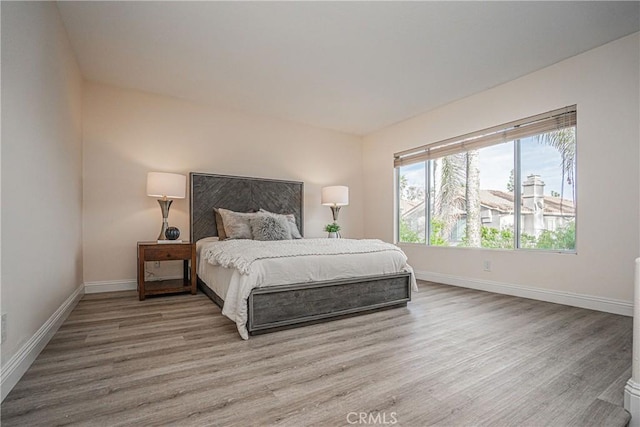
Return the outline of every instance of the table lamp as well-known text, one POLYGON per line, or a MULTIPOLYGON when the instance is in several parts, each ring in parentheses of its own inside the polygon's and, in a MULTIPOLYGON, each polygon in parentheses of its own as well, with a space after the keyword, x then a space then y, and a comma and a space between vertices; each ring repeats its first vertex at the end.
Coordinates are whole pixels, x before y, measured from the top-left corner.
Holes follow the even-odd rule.
POLYGON ((157 172, 149 172, 147 175, 147 195, 153 197, 159 197, 158 201, 162 212, 162 225, 158 240, 165 240, 165 232, 168 226, 168 220, 169 209, 173 200, 170 199, 178 199, 185 198, 186 192, 186 176, 180 174, 157 172))
POLYGON ((341 207, 349 204, 349 188, 346 186, 329 186, 322 188, 321 193, 321 204, 323 205, 330 206, 333 216, 333 220, 337 222, 339 211, 341 207))

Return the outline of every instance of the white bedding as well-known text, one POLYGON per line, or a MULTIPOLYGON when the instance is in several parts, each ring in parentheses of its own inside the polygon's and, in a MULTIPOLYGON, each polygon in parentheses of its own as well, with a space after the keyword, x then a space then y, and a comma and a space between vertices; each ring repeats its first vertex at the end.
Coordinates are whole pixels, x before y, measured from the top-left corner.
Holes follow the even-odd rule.
POLYGON ((218 242, 217 239, 207 238, 197 242, 199 277, 225 301, 222 314, 234 321, 242 338, 248 340, 247 321, 247 300, 252 289, 260 287, 385 274, 407 271, 411 273, 412 290, 418 291, 412 269, 407 263, 406 255, 396 246, 376 240, 364 241, 353 241, 349 239, 306 239, 293 241, 259 242, 248 240, 231 240, 218 242), (236 266, 241 268, 226 268, 236 266), (285 243, 290 242, 294 247, 285 243))

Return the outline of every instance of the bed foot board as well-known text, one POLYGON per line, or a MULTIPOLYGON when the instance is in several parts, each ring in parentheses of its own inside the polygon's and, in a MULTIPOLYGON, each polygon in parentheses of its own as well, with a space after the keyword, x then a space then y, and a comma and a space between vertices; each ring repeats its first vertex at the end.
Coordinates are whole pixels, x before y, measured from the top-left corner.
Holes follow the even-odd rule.
POLYGON ((249 297, 248 306, 249 320, 247 326, 249 333, 253 335, 346 317, 367 312, 406 306, 411 297, 410 273, 399 273, 387 275, 335 280, 322 282, 288 285, 254 289, 249 297))
POLYGON ((399 308, 407 307, 407 303, 405 302, 394 305, 391 305, 379 308, 371 309, 367 309, 349 314, 337 315, 321 319, 304 321, 304 322, 281 326, 255 330, 256 331, 249 331, 249 335, 253 336, 290 329, 336 320, 359 316, 365 314, 399 308))

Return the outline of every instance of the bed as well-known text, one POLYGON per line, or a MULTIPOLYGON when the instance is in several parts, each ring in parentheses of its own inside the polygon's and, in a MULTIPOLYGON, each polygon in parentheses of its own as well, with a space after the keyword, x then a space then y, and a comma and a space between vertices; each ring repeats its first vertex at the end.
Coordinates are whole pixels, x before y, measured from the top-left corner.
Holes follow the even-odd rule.
POLYGON ((223 314, 235 321, 242 339, 252 335, 315 323, 377 310, 406 306, 411 299, 411 292, 415 285, 415 279, 402 251, 396 247, 379 241, 353 241, 349 239, 304 239, 287 242, 259 242, 235 240, 218 241, 218 225, 212 208, 221 208, 236 212, 255 212, 261 209, 276 214, 289 214, 290 220, 295 222, 303 236, 304 186, 303 182, 197 173, 190 173, 190 239, 197 243, 198 261, 198 288, 223 309, 223 314), (310 251, 306 247, 315 242, 313 256, 290 257, 286 256, 263 260, 258 254, 250 265, 256 271, 251 275, 241 272, 237 265, 227 265, 214 255, 236 253, 236 264, 242 255, 256 252, 282 246, 282 251, 310 251), (333 274, 329 280, 323 280, 328 265, 339 256, 345 260, 340 274, 333 274), (341 255, 326 256, 339 244, 341 255), (354 247, 366 244, 372 248, 360 252, 354 247), (369 264, 374 265, 373 273, 367 268, 369 264))

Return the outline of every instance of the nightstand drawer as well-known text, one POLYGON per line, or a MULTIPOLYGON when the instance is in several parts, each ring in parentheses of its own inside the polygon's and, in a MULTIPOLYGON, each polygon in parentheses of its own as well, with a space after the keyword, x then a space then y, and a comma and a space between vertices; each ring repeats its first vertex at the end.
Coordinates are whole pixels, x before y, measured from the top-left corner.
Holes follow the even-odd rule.
POLYGON ((145 261, 179 260, 190 259, 191 257, 191 245, 173 245, 170 247, 151 247, 145 249, 144 254, 145 261))

